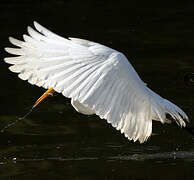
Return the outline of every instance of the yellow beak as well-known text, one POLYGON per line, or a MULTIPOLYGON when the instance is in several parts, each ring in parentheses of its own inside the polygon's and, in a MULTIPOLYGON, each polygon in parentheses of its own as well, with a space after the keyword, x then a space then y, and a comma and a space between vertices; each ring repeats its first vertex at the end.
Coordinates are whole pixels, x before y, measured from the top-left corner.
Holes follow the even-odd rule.
POLYGON ((55 92, 53 88, 52 87, 46 91, 35 103, 32 108, 33 109, 34 108, 39 104, 45 99, 49 96, 52 95, 53 95, 54 91, 55 92))

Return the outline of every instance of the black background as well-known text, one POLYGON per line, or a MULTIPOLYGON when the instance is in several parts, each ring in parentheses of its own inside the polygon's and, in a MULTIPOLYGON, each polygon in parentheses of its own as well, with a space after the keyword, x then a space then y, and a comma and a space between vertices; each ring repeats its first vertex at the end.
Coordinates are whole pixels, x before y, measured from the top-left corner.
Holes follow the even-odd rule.
MULTIPOLYGON (((8 35, 21 39, 28 25, 33 26, 34 20, 58 34, 65 37, 77 37, 94 41, 109 46, 122 52, 126 55, 142 79, 151 89, 180 106, 189 115, 192 126, 193 108, 193 94, 192 73, 194 69, 194 1, 188 1, 88 1, 66 1, 62 0, 34 1, 2 1, 0 3, 0 44, 1 48, 0 75, 1 88, 0 99, 0 127, 2 128, 7 124, 13 122, 20 116, 26 113, 37 98, 43 93, 44 89, 38 88, 18 79, 16 74, 12 73, 8 70, 9 65, 4 63, 3 58, 10 55, 4 52, 3 48, 9 46, 8 35)), ((185 131, 174 125, 162 125, 154 122, 154 132, 158 134, 152 137, 147 143, 142 144, 130 142, 108 124, 95 116, 86 116, 76 113, 70 105, 69 99, 65 98, 61 95, 57 95, 44 103, 27 118, 0 134, 0 179, 103 179, 192 179, 194 174, 193 163, 194 156, 193 145, 193 137, 185 131)))

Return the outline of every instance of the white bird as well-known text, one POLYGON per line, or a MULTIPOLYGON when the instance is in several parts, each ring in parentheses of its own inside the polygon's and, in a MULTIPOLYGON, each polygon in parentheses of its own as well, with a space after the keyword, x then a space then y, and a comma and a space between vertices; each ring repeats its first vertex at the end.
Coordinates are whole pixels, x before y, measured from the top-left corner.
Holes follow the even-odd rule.
POLYGON ((13 72, 19 73, 18 77, 29 82, 33 85, 49 89, 46 94, 54 92, 62 93, 65 97, 70 98, 72 106, 79 112, 87 115, 96 114, 102 119, 107 119, 105 120, 122 133, 130 140, 144 142, 151 136, 152 130, 152 119, 164 123, 171 122, 166 118, 166 114, 169 114, 181 128, 186 126, 184 120, 188 121, 188 117, 179 107, 150 90, 140 78, 124 54, 101 44, 86 40, 75 38, 71 38, 67 39, 55 34, 34 21, 35 30, 28 26, 28 35, 23 35, 24 41, 17 40, 11 37, 9 39, 11 43, 20 48, 4 48, 8 53, 19 56, 12 57, 8 57, 4 59, 6 63, 13 64, 8 68, 13 72))

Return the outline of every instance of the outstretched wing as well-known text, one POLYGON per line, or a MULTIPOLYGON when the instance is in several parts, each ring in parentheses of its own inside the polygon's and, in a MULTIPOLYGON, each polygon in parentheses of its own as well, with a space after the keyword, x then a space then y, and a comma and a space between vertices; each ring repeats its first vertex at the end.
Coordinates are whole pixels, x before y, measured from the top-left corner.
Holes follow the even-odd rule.
MULTIPOLYGON (((163 122, 165 118, 164 114, 168 111, 161 105, 164 99, 159 96, 146 87, 137 74, 125 56, 119 52, 100 44, 85 40, 74 38, 65 39, 53 33, 35 22, 35 30, 28 26, 28 30, 29 36, 24 34, 24 42, 10 37, 9 41, 20 48, 5 48, 8 53, 20 56, 5 58, 5 62, 12 64, 9 69, 14 72, 19 73, 19 77, 24 80, 28 80, 29 83, 46 88, 53 87, 55 91, 61 93, 66 97, 71 98, 87 107, 96 113, 100 118, 105 119, 124 134, 131 140, 143 142, 151 135, 152 129, 152 116, 163 122)), ((173 109, 173 115, 176 120, 179 109, 173 109)), ((183 119, 179 115, 180 124, 184 125, 183 119)), ((187 115, 183 114, 184 118, 187 115)))

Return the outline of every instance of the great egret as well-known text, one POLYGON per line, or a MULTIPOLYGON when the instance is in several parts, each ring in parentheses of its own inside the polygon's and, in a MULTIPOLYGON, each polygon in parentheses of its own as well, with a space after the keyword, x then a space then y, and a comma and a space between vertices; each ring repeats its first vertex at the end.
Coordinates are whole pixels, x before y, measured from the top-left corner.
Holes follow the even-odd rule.
POLYGON ((188 117, 179 107, 150 90, 140 78, 124 54, 101 44, 86 40, 75 38, 66 39, 50 31, 36 22, 34 22, 35 30, 28 26, 28 31, 29 35, 23 35, 24 41, 17 40, 11 37, 9 39, 11 43, 20 48, 4 48, 8 53, 20 56, 8 57, 4 59, 6 63, 13 64, 8 68, 13 72, 19 73, 18 77, 29 82, 33 85, 49 89, 36 103, 35 106, 51 93, 55 91, 62 94, 66 97, 71 98, 71 105, 79 112, 88 115, 95 114, 104 119, 122 133, 130 140, 136 141, 139 140, 141 144, 146 141, 152 132, 152 119, 164 123, 171 121, 166 118, 166 114, 170 114, 177 124, 184 128, 186 124, 184 120, 188 121, 188 117))

